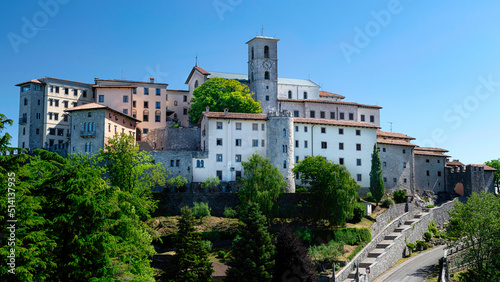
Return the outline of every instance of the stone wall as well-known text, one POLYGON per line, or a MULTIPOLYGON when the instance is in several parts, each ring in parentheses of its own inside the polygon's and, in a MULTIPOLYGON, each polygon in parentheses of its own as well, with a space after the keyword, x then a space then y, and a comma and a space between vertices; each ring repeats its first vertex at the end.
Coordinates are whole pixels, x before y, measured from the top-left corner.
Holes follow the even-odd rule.
POLYGON ((201 136, 201 132, 200 128, 196 127, 190 128, 181 127, 177 128, 167 127, 169 128, 152 129, 149 131, 144 141, 146 141, 150 146, 155 148, 156 151, 196 151, 200 150, 201 136), (152 145, 154 140, 155 146, 152 145))
MULTIPOLYGON (((163 167, 169 170, 170 174, 169 178, 170 177, 174 177, 180 175, 184 177, 188 180, 189 185, 192 181, 193 175, 192 173, 193 169, 192 164, 193 166, 192 158, 208 158, 208 152, 194 151, 161 151, 159 152, 154 152, 150 153, 153 157, 156 163, 161 163, 163 167)), ((157 189, 156 192, 162 192, 157 189)))
POLYGON ((387 226, 387 224, 405 213, 407 208, 406 207, 406 203, 400 203, 402 204, 397 204, 392 206, 386 211, 382 214, 380 215, 376 218, 376 222, 371 226, 371 230, 372 238, 376 236, 377 234, 387 226))
POLYGON ((413 185, 414 187, 413 178, 413 147, 409 146, 405 146, 386 144, 377 144, 380 149, 379 155, 382 164, 384 187, 387 192, 391 192, 402 189, 407 191, 407 194, 413 194, 413 185))

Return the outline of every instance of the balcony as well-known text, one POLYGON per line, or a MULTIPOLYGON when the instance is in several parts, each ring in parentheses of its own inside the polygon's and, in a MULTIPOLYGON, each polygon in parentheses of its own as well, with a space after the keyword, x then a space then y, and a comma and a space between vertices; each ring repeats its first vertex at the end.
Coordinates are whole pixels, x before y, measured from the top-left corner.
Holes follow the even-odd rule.
POLYGON ((27 117, 20 117, 19 122, 20 125, 25 125, 27 122, 27 117))
POLYGON ((81 131, 80 136, 83 138, 94 138, 96 135, 96 131, 81 131))

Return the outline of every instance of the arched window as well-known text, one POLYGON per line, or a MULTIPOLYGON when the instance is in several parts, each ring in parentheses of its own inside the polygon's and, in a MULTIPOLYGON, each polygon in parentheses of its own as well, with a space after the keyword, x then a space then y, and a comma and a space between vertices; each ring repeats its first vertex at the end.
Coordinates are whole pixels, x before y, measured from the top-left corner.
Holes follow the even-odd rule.
POLYGON ((145 122, 149 121, 149 112, 148 110, 144 110, 143 113, 143 121, 147 121, 145 122))
POLYGON ((292 99, 292 91, 288 91, 288 99, 292 99))
POLYGON ((305 99, 309 98, 308 97, 308 96, 307 92, 304 92, 303 97, 305 99))
POLYGON ((254 73, 252 71, 251 76, 251 80, 254 81, 254 73))
POLYGON ((85 143, 85 152, 88 152, 89 148, 89 143, 85 143))
POLYGON ((286 137, 286 129, 284 127, 283 132, 283 136, 286 137))
POLYGON ((199 85, 198 79, 197 81, 196 79, 194 87, 197 88, 199 85))
POLYGON ((178 104, 178 102, 176 101, 174 101, 174 106, 177 106, 178 104))
POLYGON ((136 118, 137 118, 137 110, 135 109, 133 109, 132 114, 133 117, 136 118))
POLYGON ((28 99, 26 98, 24 98, 24 105, 28 105, 28 99))
POLYGON ((254 59, 254 47, 252 47, 251 50, 251 59, 254 59))
POLYGON ((264 48, 264 58, 269 58, 269 47, 266 45, 264 48))
POLYGON ((89 147, 89 152, 93 152, 93 144, 94 143, 90 142, 89 147))
POLYGON ((204 167, 204 160, 199 161, 201 162, 201 167, 204 167))
POLYGON ((161 112, 160 110, 156 110, 155 113, 155 122, 160 122, 161 120, 161 112))
POLYGON ((95 122, 92 122, 92 131, 95 131, 95 122))
POLYGON ((200 167, 200 160, 197 160, 197 167, 200 167))
POLYGON ((23 127, 23 134, 24 136, 26 132, 26 128, 24 127, 23 127))
POLYGON ((265 79, 268 80, 270 79, 270 75, 268 71, 266 71, 265 74, 265 79))

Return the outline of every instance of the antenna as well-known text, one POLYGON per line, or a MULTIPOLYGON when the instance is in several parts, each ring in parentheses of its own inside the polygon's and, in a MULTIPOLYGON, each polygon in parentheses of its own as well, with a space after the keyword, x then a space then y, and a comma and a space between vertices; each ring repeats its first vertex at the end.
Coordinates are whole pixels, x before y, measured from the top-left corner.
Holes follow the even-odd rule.
POLYGON ((393 122, 388 122, 390 125, 390 132, 394 131, 393 130, 392 126, 393 124, 393 122))
POLYGON ((261 36, 263 36, 264 31, 264 27, 262 24, 261 32, 261 36))
POLYGON ((197 62, 198 60, 197 55, 196 53, 195 66, 196 68, 197 66, 197 62))

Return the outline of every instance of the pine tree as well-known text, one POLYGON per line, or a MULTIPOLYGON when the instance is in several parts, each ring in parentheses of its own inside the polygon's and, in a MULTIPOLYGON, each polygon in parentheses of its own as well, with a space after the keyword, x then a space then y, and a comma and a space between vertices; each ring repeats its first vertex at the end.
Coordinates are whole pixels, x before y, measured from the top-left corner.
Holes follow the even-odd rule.
POLYGON ((370 174, 370 191, 375 199, 377 206, 382 198, 385 192, 382 173, 381 162, 378 149, 375 142, 374 149, 372 155, 371 169, 370 174))
POLYGON ((191 209, 184 207, 181 210, 181 216, 178 223, 179 232, 176 253, 173 259, 173 279, 169 281, 211 281, 211 276, 213 272, 212 264, 209 260, 207 251, 204 246, 199 234, 195 232, 194 223, 195 219, 191 209))
POLYGON ((315 267, 311 259, 308 254, 308 249, 304 247, 296 235, 291 232, 290 228, 284 227, 277 233, 276 242, 276 252, 274 272, 274 281, 295 281, 310 282, 317 281, 318 278, 315 272, 315 267))
POLYGON ((230 267, 227 271, 226 281, 236 281, 240 282, 253 281, 258 282, 271 281, 274 263, 273 257, 275 252, 275 248, 272 242, 271 236, 265 226, 266 219, 260 211, 258 204, 254 203, 249 203, 241 215, 241 219, 244 224, 237 232, 236 238, 234 239, 228 264, 230 267))

